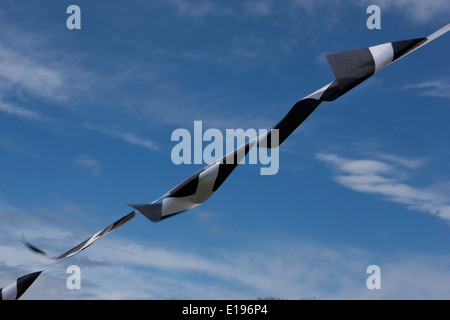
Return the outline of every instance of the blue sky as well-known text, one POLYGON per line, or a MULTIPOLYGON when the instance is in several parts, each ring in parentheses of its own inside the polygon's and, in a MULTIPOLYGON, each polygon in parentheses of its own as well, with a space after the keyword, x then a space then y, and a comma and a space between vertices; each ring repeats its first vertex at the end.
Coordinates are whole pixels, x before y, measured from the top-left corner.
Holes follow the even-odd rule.
MULTIPOLYGON (((203 166, 173 164, 170 157, 172 148, 171 133, 178 128, 193 130, 194 120, 201 120, 205 129, 269 128, 278 123, 296 102, 335 79, 325 54, 363 48, 391 41, 425 37, 448 23, 450 7, 447 1, 299 1, 212 1, 208 0, 100 1, 3 1, 0 10, 0 260, 0 287, 26 273, 36 271, 50 262, 29 252, 20 241, 22 236, 53 254, 60 254, 131 211, 127 204, 152 202, 203 166), (66 29, 66 8, 73 3, 81 8, 81 30, 66 29), (381 30, 368 30, 366 8, 372 3, 381 6, 381 30)), ((241 165, 206 203, 190 211, 155 224, 139 216, 78 255, 58 263, 41 275, 23 299, 253 299, 259 297, 338 299, 447 299, 450 293, 450 200, 449 123, 450 115, 449 39, 447 34, 387 68, 334 102, 324 102, 286 141, 280 149, 280 170, 275 176, 260 176, 258 165, 241 165), (66 268, 73 263, 82 268, 81 290, 66 289, 66 268), (366 267, 375 264, 381 267, 381 290, 366 289, 366 267)))

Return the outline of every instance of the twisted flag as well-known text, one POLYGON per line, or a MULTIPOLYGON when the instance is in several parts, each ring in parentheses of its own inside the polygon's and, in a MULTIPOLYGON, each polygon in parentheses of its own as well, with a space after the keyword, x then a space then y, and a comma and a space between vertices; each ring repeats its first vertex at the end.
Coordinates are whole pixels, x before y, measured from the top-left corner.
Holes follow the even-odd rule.
MULTIPOLYGON (((203 168, 153 202, 147 204, 131 205, 135 210, 90 237, 78 245, 58 256, 51 256, 24 239, 25 245, 33 251, 57 261, 70 257, 85 249, 104 236, 115 230, 141 213, 152 222, 156 222, 191 209, 203 203, 212 196, 233 171, 239 163, 253 147, 277 148, 323 101, 333 101, 364 81, 385 67, 441 36, 450 30, 450 23, 449 24, 427 37, 386 43, 363 49, 349 51, 328 55, 327 58, 336 78, 334 81, 314 92, 296 103, 282 120, 270 130, 203 168)), ((12 284, 0 290, 0 299, 18 299, 43 271, 39 271, 19 278, 12 284)))
POLYGON ((42 272, 43 271, 37 271, 39 272, 34 272, 26 275, 19 278, 14 282, 7 286, 0 289, 0 300, 16 300, 20 298, 20 297, 33 283, 42 272))

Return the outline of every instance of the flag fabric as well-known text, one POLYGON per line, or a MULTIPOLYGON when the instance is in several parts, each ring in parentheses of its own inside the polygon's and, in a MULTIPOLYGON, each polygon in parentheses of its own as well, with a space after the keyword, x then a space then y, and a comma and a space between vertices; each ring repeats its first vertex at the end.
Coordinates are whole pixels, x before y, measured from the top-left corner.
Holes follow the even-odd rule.
POLYGON ((39 272, 34 272, 23 276, 19 278, 11 284, 0 289, 0 300, 16 300, 20 298, 25 292, 33 283, 43 271, 37 271, 39 272))

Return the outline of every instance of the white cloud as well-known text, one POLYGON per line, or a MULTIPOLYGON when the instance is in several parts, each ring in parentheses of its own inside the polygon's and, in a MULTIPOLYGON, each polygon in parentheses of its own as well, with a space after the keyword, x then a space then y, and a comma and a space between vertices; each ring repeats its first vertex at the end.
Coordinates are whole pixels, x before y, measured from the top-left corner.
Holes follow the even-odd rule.
POLYGON ((68 264, 77 264, 82 270, 82 289, 77 293, 72 293, 63 286, 67 276, 61 271, 51 269, 42 275, 41 282, 50 279, 58 280, 59 286, 48 284, 51 288, 32 287, 26 299, 59 299, 63 298, 92 299, 253 299, 258 297, 273 296, 292 299, 306 298, 331 299, 446 299, 450 289, 445 284, 450 277, 450 258, 446 256, 408 255, 382 256, 355 248, 327 246, 315 243, 267 243, 260 243, 260 249, 244 247, 237 250, 218 248, 214 254, 195 253, 181 248, 169 248, 112 236, 106 240, 89 247, 89 250, 60 266, 63 271, 68 264), (374 263, 380 265, 382 272, 382 290, 377 292, 368 290, 365 286, 366 276, 366 267, 374 263), (50 289, 60 289, 53 294, 50 289))
POLYGON ((426 96, 446 98, 450 98, 450 83, 449 79, 440 79, 436 80, 425 81, 420 83, 405 86, 405 89, 408 89, 417 91, 419 95, 426 96))
MULTIPOLYGON (((225 115, 219 118, 209 112, 214 104, 211 100, 211 92, 186 93, 169 74, 176 72, 179 61, 198 61, 202 60, 216 61, 216 55, 187 50, 183 52, 160 49, 154 51, 155 59, 140 60, 131 58, 125 61, 120 57, 112 57, 98 61, 96 56, 75 55, 71 52, 55 50, 51 42, 58 40, 51 37, 44 39, 31 31, 17 29, 12 25, 0 23, 0 27, 5 31, 0 36, 0 111, 32 121, 44 121, 60 124, 66 111, 77 117, 65 117, 66 121, 65 129, 77 128, 82 125, 71 123, 75 118, 88 123, 97 123, 105 128, 112 127, 107 124, 112 115, 115 125, 124 119, 137 125, 161 123, 180 124, 201 114, 213 121, 221 122, 224 118, 235 119, 235 115, 225 115), (64 108, 62 115, 54 106, 64 108), (92 69, 93 60, 96 64, 96 68, 92 69), (15 39, 26 39, 30 41, 19 41, 15 39), (33 109, 37 104, 39 108, 33 109)), ((181 0, 169 0, 178 6, 183 14, 195 16, 207 15, 214 12, 217 5, 210 1, 201 1, 193 2, 181 0)), ((139 136, 135 133, 119 129, 104 129, 104 133, 121 139, 130 143, 154 150, 159 149, 152 141, 139 136)))
POLYGON ((334 178, 338 183, 355 191, 360 192, 381 195, 387 200, 403 204, 408 208, 436 215, 443 219, 450 220, 450 201, 446 195, 431 189, 418 188, 407 184, 403 181, 402 168, 394 164, 400 164, 408 168, 417 168, 423 164, 425 160, 417 159, 408 159, 392 155, 382 154, 383 159, 389 159, 394 162, 390 164, 377 160, 367 159, 355 160, 344 158, 334 154, 327 154, 321 153, 316 155, 317 159, 332 166, 332 169, 336 171, 334 178))
POLYGON ((19 90, 24 90, 41 97, 60 97, 60 90, 65 80, 63 74, 55 67, 56 63, 42 63, 34 54, 29 56, 21 50, 17 50, 9 49, 6 44, 0 42, 0 81, 3 86, 15 88, 19 90))
POLYGON ((15 138, 10 139, 12 138, 1 136, 0 134, 0 147, 11 152, 23 155, 32 158, 37 159, 40 157, 39 156, 20 147, 18 142, 17 142, 15 138))
POLYGON ((260 37, 248 36, 245 37, 239 36, 232 39, 232 53, 237 56, 252 59, 260 58, 263 52, 267 47, 266 39, 260 37))
POLYGON ((83 128, 97 131, 109 136, 120 139, 128 143, 135 145, 141 146, 148 149, 153 150, 158 150, 160 149, 154 142, 149 139, 144 138, 137 135, 131 132, 124 132, 120 130, 113 128, 109 128, 97 126, 89 125, 83 125, 83 128))
POLYGON ((395 155, 380 153, 375 156, 387 160, 408 168, 411 169, 418 169, 421 167, 431 159, 428 157, 415 158, 415 159, 406 158, 395 155))
MULTIPOLYGON (((415 24, 423 24, 435 21, 441 18, 444 23, 450 12, 450 7, 447 0, 431 0, 427 1, 417 0, 398 0, 394 1, 390 0, 362 0, 355 1, 331 0, 290 0, 290 6, 293 8, 300 8, 311 14, 318 14, 319 10, 323 12, 325 9, 329 13, 335 12, 339 10, 345 10, 345 6, 357 6, 366 8, 370 5, 376 5, 380 6, 382 14, 388 13, 397 15, 398 16, 403 16, 405 20, 415 24)), ((361 12, 364 14, 365 10, 361 12)))
POLYGON ((365 0, 364 4, 375 4, 379 5, 383 13, 392 9, 397 12, 401 12, 408 21, 418 24, 422 24, 434 21, 439 18, 447 18, 450 11, 450 7, 447 0, 431 0, 427 1, 417 0, 398 0, 394 1, 386 0, 365 0))
POLYGON ((320 160, 333 164, 346 173, 353 174, 368 174, 366 175, 381 173, 390 173, 393 169, 390 165, 376 160, 365 159, 361 160, 351 160, 345 159, 333 154, 318 154, 317 157, 320 160))
POLYGON ((84 154, 77 156, 74 160, 74 164, 77 166, 84 168, 89 169, 94 175, 99 176, 101 175, 101 166, 99 161, 91 156, 92 155, 84 154))
POLYGON ((303 9, 307 11, 308 13, 312 14, 315 10, 326 9, 329 11, 332 11, 336 9, 340 4, 340 0, 291 0, 290 3, 293 8, 298 7, 303 9))
MULTIPOLYGON (((208 247, 207 243, 202 251, 194 251, 184 244, 158 245, 146 241, 127 238, 113 233, 72 258, 60 262, 45 271, 28 290, 22 299, 254 299, 258 297, 275 296, 292 299, 307 298, 330 299, 446 299, 450 293, 450 289, 447 284, 450 279, 450 257, 445 255, 405 254, 388 255, 384 252, 379 254, 357 248, 298 241, 281 242, 277 240, 263 238, 256 247, 244 243, 238 248, 208 247), (375 291, 366 289, 366 267, 372 264, 378 264, 382 271, 382 290, 375 291), (81 290, 67 290, 66 285, 66 267, 76 263, 81 269, 81 290)), ((27 273, 39 270, 51 262, 28 251, 20 242, 20 234, 25 233, 27 238, 59 253, 73 245, 86 231, 74 230, 39 218, 30 210, 22 210, 5 205, 4 200, 0 205, 0 257, 0 288, 27 273)))
POLYGON ((253 1, 245 1, 243 4, 245 11, 246 11, 256 16, 267 16, 273 13, 273 5, 272 1, 263 0, 259 0, 255 1, 251 0, 253 1))
POLYGON ((217 4, 211 1, 207 0, 203 0, 199 1, 199 0, 194 1, 190 0, 163 0, 174 5, 175 5, 178 11, 182 15, 192 17, 203 17, 218 12, 218 8, 217 4))
POLYGON ((0 112, 2 112, 29 120, 37 121, 42 122, 49 122, 52 120, 51 119, 34 110, 30 110, 10 103, 5 102, 0 100, 0 112))
POLYGON ((123 132, 116 130, 108 130, 107 133, 113 136, 121 139, 131 144, 141 146, 151 150, 157 150, 159 149, 154 142, 151 141, 151 140, 140 137, 132 133, 128 132, 123 132))

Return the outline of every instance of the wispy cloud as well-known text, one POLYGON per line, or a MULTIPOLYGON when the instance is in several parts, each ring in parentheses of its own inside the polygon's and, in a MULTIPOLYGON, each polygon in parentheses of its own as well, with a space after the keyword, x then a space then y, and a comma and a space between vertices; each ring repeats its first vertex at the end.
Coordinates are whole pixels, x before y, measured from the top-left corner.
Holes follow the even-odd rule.
POLYGON ((202 226, 207 228, 209 233, 210 234, 216 236, 224 236, 226 233, 225 227, 219 222, 218 223, 217 219, 224 214, 216 212, 215 212, 200 211, 196 216, 196 221, 202 226))
POLYGON ((440 79, 436 80, 425 81, 420 83, 405 86, 405 89, 414 90, 420 95, 424 96, 428 96, 446 98, 450 98, 450 79, 440 79))
POLYGON ((384 199, 406 205, 410 209, 417 210, 438 216, 443 219, 450 220, 450 202, 447 195, 440 193, 435 190, 415 187, 404 182, 404 175, 401 175, 402 167, 417 168, 422 165, 425 161, 415 160, 408 160, 397 156, 383 155, 384 159, 388 159, 392 161, 389 163, 372 159, 360 159, 356 160, 341 157, 335 154, 320 153, 316 155, 317 159, 331 166, 336 173, 334 180, 346 187, 358 192, 380 195, 384 197, 384 199))
POLYGON ((159 150, 160 148, 152 140, 145 138, 139 136, 134 133, 130 132, 125 132, 115 128, 110 128, 98 126, 88 125, 87 124, 82 126, 83 128, 96 131, 112 137, 120 139, 128 143, 146 148, 152 150, 159 150))
POLYGON ((112 136, 119 138, 131 144, 141 146, 151 150, 157 150, 159 149, 156 144, 152 141, 138 136, 133 133, 129 132, 123 132, 116 130, 109 130, 104 132, 111 135, 112 136))
POLYGON ((408 158, 402 157, 395 155, 383 153, 378 153, 376 156, 379 158, 387 160, 408 168, 411 169, 418 169, 427 163, 430 159, 430 157, 412 158, 408 158))
POLYGON ((5 136, 0 135, 0 147, 11 152, 23 155, 31 158, 38 159, 39 159, 39 156, 22 148, 16 140, 15 138, 3 137, 5 136))
POLYGON ((27 53, 23 47, 15 50, 8 48, 6 44, 0 41, 0 83, 2 83, 2 91, 6 88, 14 89, 20 91, 25 91, 37 96, 42 97, 55 99, 55 97, 61 97, 61 87, 65 79, 64 75, 56 66, 56 62, 44 61, 45 59, 40 60, 38 53, 33 55, 27 53))
POLYGON ((194 17, 204 17, 212 14, 218 12, 219 8, 216 3, 209 0, 194 0, 196 1, 188 0, 162 0, 175 6, 180 14, 185 16, 194 17))
MULTIPOLYGON (((49 105, 61 106, 83 118, 89 117, 97 111, 105 107, 105 103, 96 103, 103 100, 103 95, 110 96, 109 91, 117 91, 118 84, 125 82, 136 76, 137 65, 118 68, 114 74, 105 74, 100 71, 94 74, 82 67, 81 58, 72 59, 68 62, 65 53, 53 50, 45 45, 45 39, 37 40, 28 32, 18 30, 11 26, 1 26, 21 39, 32 39, 28 41, 15 41, 9 37, 4 35, 0 37, 0 112, 30 121, 45 123, 61 124, 65 122, 53 114, 49 116, 44 112, 49 105), (84 113, 83 108, 78 105, 79 92, 83 92, 83 98, 95 105, 95 109, 91 109, 89 114, 84 113), (31 109, 30 100, 34 106, 39 102, 39 109, 31 109), (6 97, 14 97, 15 103, 7 101, 6 97), (101 88, 98 83, 102 83, 101 88)), ((102 133, 118 138, 131 144, 154 150, 159 149, 151 140, 140 137, 136 134, 115 129, 101 129, 102 133)), ((84 127, 76 123, 66 123, 65 129, 84 127)), ((146 74, 146 80, 152 81, 154 76, 151 72, 146 74)), ((99 167, 91 165, 94 174, 99 175, 99 167)), ((116 101, 114 106, 120 105, 122 101, 116 101)), ((88 165, 85 158, 83 164, 88 165)), ((83 165, 79 161, 77 165, 83 165)))
POLYGON ((84 168, 89 170, 93 174, 97 176, 101 176, 101 166, 99 161, 91 156, 92 155, 84 154, 78 156, 74 159, 74 163, 76 166, 84 168))
POLYGON ((402 16, 411 23, 420 24, 424 24, 437 19, 443 19, 447 18, 450 12, 450 8, 446 0, 433 0, 429 1, 413 0, 398 0, 394 1, 388 0, 374 0, 352 1, 334 0, 330 1, 326 0, 291 0, 290 2, 293 7, 298 7, 303 9, 310 13, 317 13, 317 10, 321 10, 325 8, 331 12, 333 10, 340 10, 345 9, 345 6, 351 5, 355 5, 366 8, 370 5, 379 5, 383 13, 389 13, 402 16))
POLYGON ((22 100, 40 99, 46 102, 54 102, 65 106, 80 92, 86 90, 98 80, 93 73, 80 65, 82 58, 77 57, 62 50, 58 50, 52 45, 53 35, 49 33, 43 38, 42 34, 18 27, 20 24, 0 22, 0 26, 4 31, 0 36, 0 94, 13 95, 22 100))
POLYGON ((315 12, 315 10, 328 9, 326 10, 334 9, 338 8, 341 2, 340 0, 290 0, 289 3, 291 7, 296 8, 294 7, 300 8, 306 11, 311 14, 315 12))
POLYGON ((413 0, 398 0, 394 1, 384 0, 366 0, 360 3, 365 5, 374 4, 379 5, 384 12, 392 12, 392 10, 398 13, 403 13, 404 19, 416 24, 424 24, 437 19, 447 19, 450 12, 450 7, 446 0, 433 0, 429 1, 413 0))
MULTIPOLYGON (((266 238, 255 247, 245 243, 234 249, 215 246, 213 253, 194 252, 181 243, 168 246, 111 234, 106 241, 98 242, 82 253, 58 264, 44 272, 23 297, 23 299, 246 299, 269 296, 294 299, 305 298, 332 299, 445 299, 450 293, 447 283, 450 279, 450 261, 447 255, 402 254, 394 256, 374 253, 354 247, 326 245, 312 242, 292 241, 287 242, 266 238), (368 290, 365 286, 366 267, 374 263, 380 266, 382 271, 382 290, 368 290), (69 264, 77 264, 81 269, 82 290, 68 290, 65 285, 68 275, 65 271, 69 264)), ((3 285, 26 273, 39 270, 42 266, 50 264, 47 260, 28 251, 20 242, 21 233, 58 253, 70 247, 86 230, 75 230, 67 228, 67 222, 62 223, 60 219, 50 222, 37 216, 29 209, 22 209, 6 204, 4 200, 0 202, 0 217, 3 222, 0 226, 0 279, 3 285)), ((372 171, 384 171, 383 167, 377 164, 372 171)), ((217 214, 204 214, 202 218, 209 219, 217 214)), ((83 214, 78 220, 87 219, 83 214)), ((58 209, 48 208, 53 213, 58 209)), ((357 165, 359 173, 362 166, 357 165)))
POLYGON ((250 0, 252 1, 245 1, 243 4, 244 10, 249 13, 256 16, 267 16, 273 13, 274 9, 272 0, 260 0, 256 1, 250 0))
POLYGON ((5 102, 0 100, 0 112, 3 112, 8 114, 11 115, 17 116, 21 118, 33 121, 46 122, 50 122, 51 120, 50 118, 44 115, 37 111, 28 109, 14 104, 5 102))
POLYGON ((264 49, 267 46, 265 38, 250 36, 252 37, 236 37, 232 39, 232 52, 234 55, 239 56, 246 58, 252 59, 256 58, 260 58, 264 49))
POLYGON ((269 37, 259 36, 236 36, 231 41, 231 54, 236 57, 256 60, 259 59, 265 63, 269 60, 274 64, 282 63, 282 56, 291 54, 294 50, 298 48, 299 42, 297 38, 286 36, 280 36, 279 38, 275 39, 269 37))
MULTIPOLYGON (((60 119, 68 119, 65 128, 69 130, 81 126, 74 121, 81 118, 81 122, 98 124, 104 128, 111 128, 108 122, 113 116, 114 126, 125 118, 137 124, 186 123, 186 119, 195 119, 200 115, 208 117, 211 113, 211 100, 204 97, 211 92, 186 92, 181 84, 167 75, 176 72, 179 62, 217 61, 215 55, 201 51, 189 50, 184 51, 157 49, 152 54, 156 59, 129 59, 124 62, 122 57, 112 56, 98 62, 95 68, 91 68, 96 56, 74 55, 62 49, 57 51, 52 44, 52 35, 47 39, 42 39, 28 30, 16 29, 11 25, 0 24, 5 32, 0 37, 0 112, 6 113, 32 121, 60 123, 60 119), (16 38, 32 40, 14 42, 16 38), (15 34, 14 38, 6 35, 11 33, 15 34)), ((178 7, 182 14, 204 16, 215 12, 217 5, 211 1, 203 1, 167 0, 178 7)), ((128 130, 110 129, 102 132, 132 144, 155 150, 158 148, 154 142, 128 130)), ((217 121, 217 117, 213 114, 211 118, 217 121)), ((236 115, 226 115, 230 119, 236 115)))
MULTIPOLYGON (((88 253, 75 257, 57 270, 51 269, 42 275, 40 279, 24 298, 35 299, 60 299, 64 297, 82 299, 254 299, 258 297, 273 296, 291 299, 312 298, 327 299, 443 299, 449 294, 449 288, 445 284, 450 277, 448 257, 420 255, 382 256, 352 247, 335 247, 314 243, 269 243, 271 239, 259 244, 259 250, 245 245, 235 250, 222 248, 213 254, 199 254, 181 247, 175 248, 134 241, 121 237, 110 237, 107 241, 91 246, 88 253), (372 263, 380 264, 382 272, 382 290, 374 292, 365 288, 365 269, 372 263), (63 270, 69 264, 77 264, 82 270, 82 290, 75 292, 65 289, 64 284, 67 276, 63 270), (42 281, 46 281, 44 289, 37 287, 42 281), (421 278, 411 277, 420 270, 421 278)), ((11 264, 3 270, 10 272, 19 260, 26 263, 10 251, 3 251, 11 264)))

